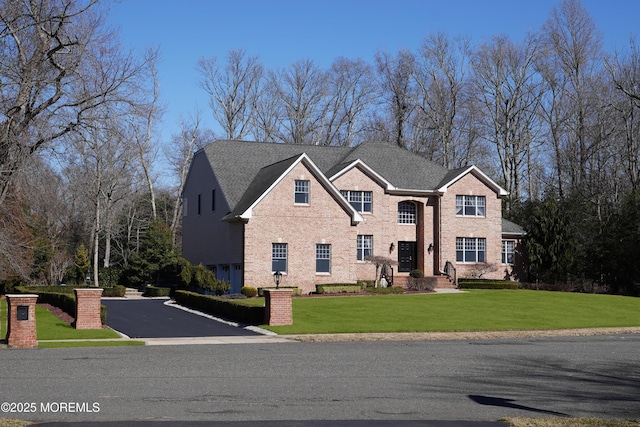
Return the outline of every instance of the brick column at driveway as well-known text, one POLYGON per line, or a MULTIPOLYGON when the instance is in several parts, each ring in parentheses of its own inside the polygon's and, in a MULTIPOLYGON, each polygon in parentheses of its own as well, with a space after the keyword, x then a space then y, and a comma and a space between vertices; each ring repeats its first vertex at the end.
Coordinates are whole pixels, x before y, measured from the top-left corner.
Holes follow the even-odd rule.
POLYGON ((7 343, 10 347, 21 348, 32 348, 37 347, 36 328, 35 307, 38 295, 32 294, 7 294, 6 297, 8 305, 8 320, 7 343))
POLYGON ((76 288, 74 291, 76 295, 76 314, 75 329, 98 329, 102 328, 102 324, 100 315, 101 307, 100 301, 103 290, 102 288, 76 288))
POLYGON ((290 325, 293 323, 292 316, 292 298, 293 290, 268 289, 264 289, 265 305, 265 323, 271 326, 277 326, 290 325))

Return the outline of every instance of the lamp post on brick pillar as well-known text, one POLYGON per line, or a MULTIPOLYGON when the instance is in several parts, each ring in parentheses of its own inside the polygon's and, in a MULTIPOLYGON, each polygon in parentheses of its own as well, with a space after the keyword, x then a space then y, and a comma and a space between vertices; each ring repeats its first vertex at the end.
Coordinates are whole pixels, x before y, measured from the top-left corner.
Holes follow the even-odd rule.
POLYGON ((280 271, 276 271, 273 276, 276 285, 276 289, 264 289, 265 303, 265 323, 271 326, 292 325, 292 298, 293 290, 283 290, 278 289, 282 279, 282 274, 280 271))
POLYGON ((279 289, 279 285, 281 281, 282 277, 282 273, 278 270, 273 274, 275 285, 276 283, 276 289, 279 289))

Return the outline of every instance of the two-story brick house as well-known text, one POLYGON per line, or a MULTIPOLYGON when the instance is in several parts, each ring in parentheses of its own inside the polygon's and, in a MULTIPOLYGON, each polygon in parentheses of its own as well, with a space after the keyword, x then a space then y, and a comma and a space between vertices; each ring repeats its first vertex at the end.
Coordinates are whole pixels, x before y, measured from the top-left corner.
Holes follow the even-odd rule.
POLYGON ((512 274, 516 246, 523 233, 518 226, 502 219, 501 199, 507 192, 474 166, 449 170, 393 145, 381 143, 365 143, 355 147, 323 147, 221 140, 210 144, 195 154, 183 194, 183 256, 192 263, 202 263, 216 272, 217 277, 232 282, 232 292, 238 292, 241 286, 273 287, 273 272, 283 272, 283 285, 298 286, 306 293, 315 291, 315 285, 322 283, 354 283, 360 279, 374 279, 376 268, 365 260, 370 255, 384 256, 397 262, 394 277, 401 284, 412 269, 420 269, 428 276, 441 276, 447 261, 455 266, 459 277, 471 276, 484 269, 484 277, 502 278, 512 274))

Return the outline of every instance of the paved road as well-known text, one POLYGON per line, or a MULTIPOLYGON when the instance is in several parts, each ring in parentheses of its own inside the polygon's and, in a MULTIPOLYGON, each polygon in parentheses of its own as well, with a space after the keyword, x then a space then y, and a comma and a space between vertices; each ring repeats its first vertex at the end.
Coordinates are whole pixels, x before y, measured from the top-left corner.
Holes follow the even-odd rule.
POLYGON ((0 350, 0 402, 35 402, 38 410, 34 413, 0 415, 47 421, 214 421, 261 421, 332 420, 389 421, 453 420, 492 421, 511 416, 577 416, 640 419, 640 335, 508 340, 464 341, 303 343, 175 346, 119 348, 0 350), (99 412, 41 411, 41 403, 76 402, 99 405, 99 412))
POLYGON ((211 319, 193 314, 165 304, 166 299, 135 299, 129 300, 103 299, 101 303, 107 306, 107 325, 116 330, 132 338, 198 337, 221 336, 252 336, 259 335, 254 332, 222 323, 211 319))

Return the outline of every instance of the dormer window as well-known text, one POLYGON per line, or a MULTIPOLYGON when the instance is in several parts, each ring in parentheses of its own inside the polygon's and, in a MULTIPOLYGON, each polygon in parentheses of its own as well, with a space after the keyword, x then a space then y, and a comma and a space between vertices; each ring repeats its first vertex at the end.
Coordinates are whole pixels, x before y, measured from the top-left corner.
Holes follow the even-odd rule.
POLYGON ((310 182, 307 180, 295 180, 295 190, 294 200, 295 204, 308 205, 309 203, 309 187, 310 182))
POLYGON ((456 216, 479 217, 485 217, 486 211, 486 205, 485 196, 479 196, 457 195, 456 198, 456 216))

